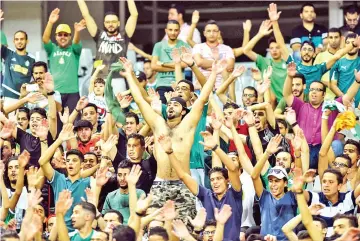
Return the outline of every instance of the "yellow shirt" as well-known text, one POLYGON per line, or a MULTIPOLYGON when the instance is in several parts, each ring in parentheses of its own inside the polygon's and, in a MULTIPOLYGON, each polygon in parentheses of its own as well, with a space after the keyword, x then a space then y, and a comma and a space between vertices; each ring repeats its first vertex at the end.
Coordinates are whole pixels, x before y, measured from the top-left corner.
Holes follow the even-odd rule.
MULTIPOLYGON (((312 64, 319 64, 325 62, 334 56, 327 50, 326 51, 319 53, 315 59, 314 63, 312 64)), ((336 95, 331 91, 329 87, 328 87, 326 91, 325 100, 331 100, 335 99, 336 95)), ((324 81, 330 84, 330 70, 324 74, 321 79, 321 81, 324 81)))

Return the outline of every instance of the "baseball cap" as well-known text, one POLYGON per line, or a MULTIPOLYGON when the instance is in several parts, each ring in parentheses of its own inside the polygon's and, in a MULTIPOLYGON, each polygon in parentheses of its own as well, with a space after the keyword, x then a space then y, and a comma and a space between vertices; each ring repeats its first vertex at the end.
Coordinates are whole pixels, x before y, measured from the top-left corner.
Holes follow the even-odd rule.
POLYGON ((135 72, 136 78, 137 78, 139 82, 141 82, 147 79, 145 73, 141 71, 137 71, 135 72))
POLYGON ((268 176, 267 177, 273 176, 279 179, 281 179, 286 178, 288 181, 288 176, 286 170, 282 167, 278 166, 274 166, 276 167, 271 168, 268 173, 268 176))
POLYGON ((80 120, 76 122, 74 126, 74 130, 76 131, 79 129, 77 128, 85 127, 89 127, 91 130, 93 127, 93 126, 90 121, 84 120, 80 120))
POLYGON ((167 102, 177 102, 181 104, 184 110, 186 110, 186 114, 190 112, 191 111, 187 108, 186 103, 182 98, 178 97, 173 97, 167 102))
POLYGON ((61 32, 65 32, 66 33, 71 34, 71 29, 69 25, 67 24, 59 24, 56 29, 56 33, 55 31, 56 34, 61 32))

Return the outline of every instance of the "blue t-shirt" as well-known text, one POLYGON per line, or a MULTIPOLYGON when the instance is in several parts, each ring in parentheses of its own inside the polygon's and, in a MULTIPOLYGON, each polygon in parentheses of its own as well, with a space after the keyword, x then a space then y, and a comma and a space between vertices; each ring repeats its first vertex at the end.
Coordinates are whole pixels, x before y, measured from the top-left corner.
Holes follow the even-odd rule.
POLYGON ((292 38, 290 41, 290 45, 297 43, 300 44, 304 42, 305 41, 311 41, 315 46, 316 47, 320 47, 322 44, 323 39, 327 37, 327 29, 323 26, 315 23, 312 30, 310 31, 305 28, 304 28, 303 24, 299 25, 292 30, 292 38))
POLYGON ((270 192, 264 189, 264 190, 259 200, 260 209, 261 217, 261 235, 265 235, 270 234, 276 236, 278 241, 288 240, 285 235, 282 231, 282 227, 291 219, 296 216, 297 206, 297 202, 295 196, 292 192, 286 192, 284 196, 278 200, 274 198, 270 192))
POLYGON ((80 197, 84 197, 86 200, 86 196, 85 189, 89 187, 90 187, 90 177, 85 178, 81 178, 72 183, 64 174, 62 174, 55 170, 54 175, 51 181, 49 181, 53 189, 55 201, 55 204, 57 200, 58 200, 60 192, 66 189, 70 191, 71 191, 71 195, 73 199, 73 201, 72 205, 64 217, 66 225, 69 231, 70 232, 74 231, 74 228, 72 227, 71 218, 72 213, 75 206, 82 201, 80 197))
POLYGON ((224 230, 224 236, 223 241, 239 241, 240 230, 241 226, 242 210, 242 191, 238 192, 231 187, 229 187, 227 191, 220 201, 211 190, 199 185, 198 188, 198 192, 197 196, 201 202, 207 213, 207 220, 215 220, 214 213, 214 209, 217 208, 220 210, 225 204, 230 205, 232 209, 232 214, 228 221, 226 222, 224 230))
MULTIPOLYGON (((331 69, 330 74, 330 79, 333 80, 337 80, 337 85, 340 90, 345 94, 353 83, 354 83, 355 79, 354 72, 355 69, 359 70, 360 68, 360 56, 353 60, 350 60, 345 57, 338 60, 331 69)), ((358 106, 360 99, 360 91, 358 91, 355 97, 355 106, 358 106)))

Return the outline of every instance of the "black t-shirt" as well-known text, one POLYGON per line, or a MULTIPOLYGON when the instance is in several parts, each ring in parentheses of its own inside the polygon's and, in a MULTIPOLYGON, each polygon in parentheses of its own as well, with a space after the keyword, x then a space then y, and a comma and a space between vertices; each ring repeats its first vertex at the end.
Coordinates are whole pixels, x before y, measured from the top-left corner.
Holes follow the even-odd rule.
POLYGON ((142 172, 141 176, 140 176, 136 186, 137 188, 142 190, 147 194, 149 193, 156 175, 157 171, 157 163, 155 158, 152 154, 148 159, 144 160, 143 160, 139 163, 133 163, 134 165, 136 164, 140 164, 142 172))
MULTIPOLYGON (((119 61, 119 57, 126 57, 128 44, 130 42, 130 38, 126 34, 125 30, 120 31, 117 36, 108 36, 107 32, 103 30, 98 29, 96 34, 93 39, 96 43, 96 47, 97 49, 94 67, 103 64, 106 66, 97 76, 105 79, 110 71, 110 65, 119 61)), ((120 78, 119 72, 118 74, 117 72, 113 74, 113 78, 120 78)))
MULTIPOLYGON (((41 146, 40 139, 26 132, 19 128, 17 128, 17 132, 16 141, 20 146, 20 152, 24 151, 22 150, 27 150, 30 154, 30 158, 29 165, 39 167, 38 159, 39 160, 41 156, 41 146)), ((52 137, 50 132, 48 132, 47 140, 48 144, 49 147, 54 141, 52 137)))

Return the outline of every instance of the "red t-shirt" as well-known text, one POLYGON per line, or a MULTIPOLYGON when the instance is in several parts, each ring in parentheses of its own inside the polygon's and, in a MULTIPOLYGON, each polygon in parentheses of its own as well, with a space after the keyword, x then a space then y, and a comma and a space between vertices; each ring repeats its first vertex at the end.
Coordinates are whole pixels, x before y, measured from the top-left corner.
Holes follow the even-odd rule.
MULTIPOLYGON (((248 136, 249 134, 248 129, 248 125, 246 123, 242 124, 239 122, 236 128, 238 134, 242 134, 248 136)), ((230 140, 229 151, 230 152, 232 152, 237 151, 236 146, 233 140, 230 140)), ((247 145, 245 144, 244 143, 244 147, 247 154, 250 159, 251 159, 251 152, 247 145)))

